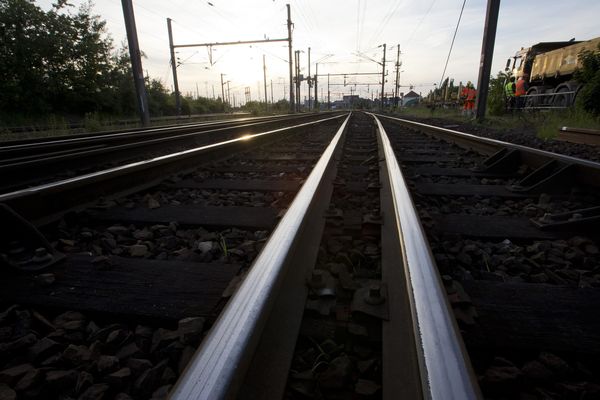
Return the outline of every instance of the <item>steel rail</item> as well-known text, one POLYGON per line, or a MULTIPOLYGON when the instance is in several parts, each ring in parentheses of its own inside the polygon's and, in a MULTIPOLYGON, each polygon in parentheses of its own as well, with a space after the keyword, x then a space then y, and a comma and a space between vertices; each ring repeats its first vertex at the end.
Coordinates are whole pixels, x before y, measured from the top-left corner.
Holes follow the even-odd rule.
POLYGON ((418 359, 424 398, 436 400, 447 399, 465 400, 482 398, 467 354, 438 272, 436 265, 407 186, 386 133, 379 119, 373 115, 377 125, 385 157, 395 211, 394 216, 401 241, 402 253, 413 317, 414 331, 416 338, 418 359))
POLYGON ((168 173, 177 173, 188 168, 197 168, 195 157, 213 152, 230 150, 232 145, 242 145, 246 140, 260 139, 273 134, 290 132, 294 129, 305 127, 341 118, 343 114, 300 124, 259 133, 152 158, 152 159, 136 162, 37 186, 6 193, 0 195, 0 203, 5 203, 27 219, 41 223, 53 220, 56 216, 68 210, 96 200, 102 196, 129 193, 135 190, 134 186, 152 185, 158 179, 168 173), (181 164, 187 161, 186 165, 181 164))
MULTIPOLYGON (((154 135, 162 132, 151 132, 129 133, 122 137, 118 137, 118 133, 109 137, 93 137, 93 142, 99 141, 103 144, 102 146, 83 148, 79 151, 76 147, 73 152, 68 152, 47 154, 43 153, 37 158, 35 154, 21 158, 17 158, 4 160, 0 160, 0 172, 4 172, 16 169, 22 169, 42 166, 44 164, 60 162, 81 158, 105 154, 105 153, 139 148, 141 146, 147 147, 168 142, 173 142, 195 137, 197 135, 205 135, 232 129, 240 129, 253 127, 276 122, 284 122, 285 120, 278 119, 276 120, 270 120, 252 121, 231 126, 228 123, 218 127, 207 127, 207 130, 195 131, 189 132, 189 128, 181 128, 179 133, 176 129, 167 136, 160 135, 156 138, 154 135), (118 143, 107 144, 106 141, 113 141, 118 143), (119 141, 124 141, 125 143, 119 145, 119 141), (144 140, 140 140, 148 137, 144 140)), ((50 143, 50 147, 56 147, 54 143, 50 143)), ((0 147, 0 156, 3 150, 0 147)))
POLYGON ((211 329, 170 394, 172 400, 222 399, 235 397, 248 367, 270 311, 277 296, 278 290, 286 271, 284 267, 287 256, 304 222, 304 218, 313 199, 314 194, 317 189, 337 147, 350 117, 348 115, 276 228, 255 261, 243 283, 229 302, 211 329))
POLYGON ((564 126, 560 128, 558 137, 556 138, 559 140, 575 143, 597 146, 600 146, 600 130, 591 129, 583 128, 577 128, 564 126))
POLYGON ((74 135, 64 135, 48 138, 0 142, 0 155, 9 152, 28 150, 34 150, 41 147, 45 147, 69 145, 76 145, 80 143, 92 142, 100 140, 117 140, 125 138, 138 138, 142 136, 151 136, 159 134, 174 133, 184 133, 189 130, 195 129, 214 128, 221 126, 225 128, 230 127, 239 127, 244 124, 256 124, 264 122, 271 122, 284 121, 287 119, 298 119, 299 115, 286 115, 282 116, 258 117, 249 117, 227 120, 199 122, 190 123, 147 128, 126 129, 113 131, 107 131, 74 135))
MULTIPOLYGON (((173 121, 185 121, 181 124, 199 123, 203 121, 211 122, 210 118, 228 116, 232 118, 248 116, 252 114, 248 112, 243 113, 242 112, 229 114, 222 113, 200 114, 195 114, 179 116, 155 117, 151 117, 150 120, 153 123, 157 123, 173 121), (199 120, 195 122, 188 122, 196 119, 199 120)), ((50 131, 54 129, 48 125, 42 126, 7 126, 3 128, 12 133, 25 133, 50 131)), ((142 127, 137 127, 129 128, 126 126, 136 125, 139 123, 139 119, 117 120, 112 123, 113 126, 121 125, 125 127, 121 130, 137 130, 152 129, 153 127, 144 128, 142 127)), ((84 128, 85 123, 79 122, 66 122, 66 130, 76 130, 84 128)), ((73 136, 84 135, 86 133, 78 133, 73 136)), ((214 118, 212 121, 217 121, 214 118)))
POLYGON ((461 147, 475 150, 487 155, 491 155, 504 148, 517 150, 520 152, 522 161, 533 167, 539 167, 551 160, 557 160, 569 164, 573 164, 577 169, 575 176, 576 182, 586 185, 590 185, 594 187, 600 187, 600 163, 561 154, 546 151, 512 143, 504 142, 499 140, 477 136, 472 134, 466 133, 422 123, 398 118, 382 114, 373 114, 378 117, 382 117, 396 122, 406 126, 412 129, 417 130, 444 140, 448 140, 461 147))

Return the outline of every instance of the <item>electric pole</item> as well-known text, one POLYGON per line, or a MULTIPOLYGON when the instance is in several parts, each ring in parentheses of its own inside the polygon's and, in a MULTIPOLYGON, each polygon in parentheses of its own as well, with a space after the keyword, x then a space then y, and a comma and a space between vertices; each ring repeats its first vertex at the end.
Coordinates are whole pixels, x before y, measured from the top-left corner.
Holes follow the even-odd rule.
POLYGON ((399 60, 400 54, 400 44, 398 44, 397 49, 396 71, 395 87, 394 102, 395 108, 399 107, 398 106, 399 90, 399 73, 400 67, 401 65, 399 60))
POLYGON ((478 89, 476 115, 477 120, 480 121, 485 117, 487 97, 488 93, 491 68, 497 25, 498 16, 499 12, 500 0, 488 0, 483 39, 478 80, 478 89))
POLYGON ((172 28, 171 23, 171 19, 167 18, 168 31, 169 41, 171 60, 171 64, 173 75, 174 89, 175 93, 176 109, 176 115, 179 116, 181 112, 181 102, 177 74, 177 62, 175 56, 175 50, 173 42, 172 28))
POLYGON ((311 87, 312 89, 311 80, 311 67, 310 63, 311 49, 309 46, 308 51, 308 77, 307 81, 308 85, 308 95, 309 93, 308 100, 308 106, 309 112, 311 109, 311 87))
POLYGON ((383 112, 384 102, 384 93, 385 77, 385 73, 386 53, 386 45, 384 42, 383 47, 383 52, 382 73, 382 81, 381 86, 382 84, 381 100, 380 111, 383 112))
POLYGON ((300 111, 301 107, 301 99, 300 86, 301 82, 300 71, 300 51, 296 49, 295 53, 296 61, 296 105, 297 111, 300 111))
POLYGON ((265 56, 263 53, 263 71, 264 89, 265 108, 265 112, 266 111, 268 107, 267 106, 268 102, 267 97, 267 92, 266 73, 266 67, 265 56))
POLYGON ((330 75, 328 72, 327 79, 328 90, 327 91, 328 95, 327 99, 328 103, 328 107, 329 111, 331 109, 330 96, 330 75))
POLYGON ((222 96, 222 100, 224 107, 224 111, 225 109, 225 103, 224 86, 223 78, 224 74, 222 72, 221 74, 221 86, 222 96))
POLYGON ((314 108, 318 108, 318 102, 317 98, 318 92, 317 86, 318 88, 318 63, 317 61, 315 68, 314 85, 315 89, 314 94, 314 108))
POLYGON ((274 102, 273 93, 273 82, 271 78, 270 83, 271 99, 271 104, 275 103, 274 102))
POLYGON ((133 75, 136 90, 138 106, 138 110, 140 114, 142 126, 148 126, 150 121, 147 96, 144 79, 139 46, 137 35, 134 12, 131 0, 122 0, 122 5, 128 40, 129 49, 133 75))
POLYGON ((289 81, 290 79, 289 87, 289 91, 290 111, 292 114, 295 110, 294 101, 293 78, 292 52, 292 24, 291 17, 290 4, 286 4, 287 12, 288 43, 289 61, 289 81))
POLYGON ((230 84, 229 86, 230 81, 229 80, 225 83, 227 84, 227 101, 229 105, 231 105, 230 96, 230 84))

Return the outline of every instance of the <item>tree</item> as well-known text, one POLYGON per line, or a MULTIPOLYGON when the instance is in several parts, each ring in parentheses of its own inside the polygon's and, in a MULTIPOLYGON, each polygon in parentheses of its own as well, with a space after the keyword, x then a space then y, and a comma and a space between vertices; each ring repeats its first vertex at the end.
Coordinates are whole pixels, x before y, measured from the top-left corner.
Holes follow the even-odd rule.
POLYGON ((582 66, 575 74, 575 78, 584 85, 577 96, 577 107, 579 107, 595 116, 600 116, 600 43, 597 51, 591 51, 589 50, 583 51, 578 55, 582 66))
POLYGON ((112 110, 114 96, 104 92, 114 89, 115 65, 112 55, 112 41, 105 29, 105 22, 92 13, 92 2, 85 3, 74 13, 66 1, 60 1, 46 12, 34 4, 33 0, 0 0, 0 35, 3 44, 0 50, 0 70, 3 78, 0 82, 0 105, 4 112, 15 112, 29 114, 41 114, 49 112, 77 113, 82 114, 86 112, 112 110))
POLYGON ((47 37, 46 28, 47 23, 45 13, 30 1, 22 0, 0 0, 0 39, 2 44, 0 51, 0 104, 3 110, 9 111, 39 109, 43 110, 47 108, 47 104, 43 99, 47 81, 46 62, 48 52, 45 45, 47 37))
POLYGON ((506 109, 506 105, 505 92, 504 87, 509 77, 506 73, 500 71, 496 77, 490 77, 489 89, 487 101, 487 110, 490 115, 498 116, 503 115, 506 109))

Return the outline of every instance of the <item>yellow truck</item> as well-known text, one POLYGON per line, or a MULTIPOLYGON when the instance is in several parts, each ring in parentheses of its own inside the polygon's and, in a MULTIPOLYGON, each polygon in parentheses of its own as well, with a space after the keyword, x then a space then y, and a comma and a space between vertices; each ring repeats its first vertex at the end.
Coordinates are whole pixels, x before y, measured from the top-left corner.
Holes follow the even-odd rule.
POLYGON ((555 107, 562 108, 570 106, 574 103, 577 94, 582 87, 581 83, 574 80, 573 74, 580 66, 579 53, 584 50, 597 51, 600 43, 600 37, 586 41, 578 41, 572 40, 564 42, 542 42, 527 48, 522 48, 512 57, 507 60, 506 71, 511 72, 515 78, 524 77, 528 82, 529 86, 526 104, 529 107, 551 108, 555 107))

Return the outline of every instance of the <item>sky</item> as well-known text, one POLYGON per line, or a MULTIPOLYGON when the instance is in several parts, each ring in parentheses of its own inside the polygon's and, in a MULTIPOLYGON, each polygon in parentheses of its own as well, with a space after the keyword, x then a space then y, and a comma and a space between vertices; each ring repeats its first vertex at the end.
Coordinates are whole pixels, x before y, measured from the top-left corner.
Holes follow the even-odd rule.
MULTIPOLYGON (((387 48, 385 93, 391 95, 394 89, 397 52, 400 45, 400 92, 416 91, 426 95, 441 78, 464 0, 144 0, 133 0, 140 47, 146 57, 141 61, 150 78, 160 79, 169 90, 173 86, 166 18, 172 18, 173 37, 175 45, 287 38, 286 4, 290 3, 293 26, 293 50, 300 50, 301 74, 308 75, 308 48, 311 56, 310 74, 315 75, 315 63, 318 62, 318 97, 327 96, 327 78, 326 74, 375 73, 379 75, 342 76, 330 77, 331 102, 344 95, 358 94, 362 97, 376 97, 381 89, 381 64, 384 42, 387 48)), ((207 47, 177 48, 179 86, 182 93, 207 97, 220 96, 222 73, 229 84, 230 98, 239 104, 244 102, 247 87, 252 100, 264 100, 263 75, 263 54, 265 58, 267 81, 267 99, 276 101, 289 96, 288 54, 287 41, 247 45, 212 47, 212 64, 207 47)), ((600 36, 600 0, 501 0, 492 68, 492 75, 504 69, 505 61, 521 48, 545 41, 587 40, 600 36)), ((465 5, 445 74, 458 82, 477 81, 487 0, 466 0, 465 5)), ((107 22, 107 31, 117 48, 126 42, 121 0, 96 0, 92 10, 107 22)), ((37 0, 36 4, 48 10, 53 0, 37 0)), ((303 99, 308 95, 306 83, 302 83, 301 94, 303 99)), ((86 0, 69 0, 76 7, 86 0)))

